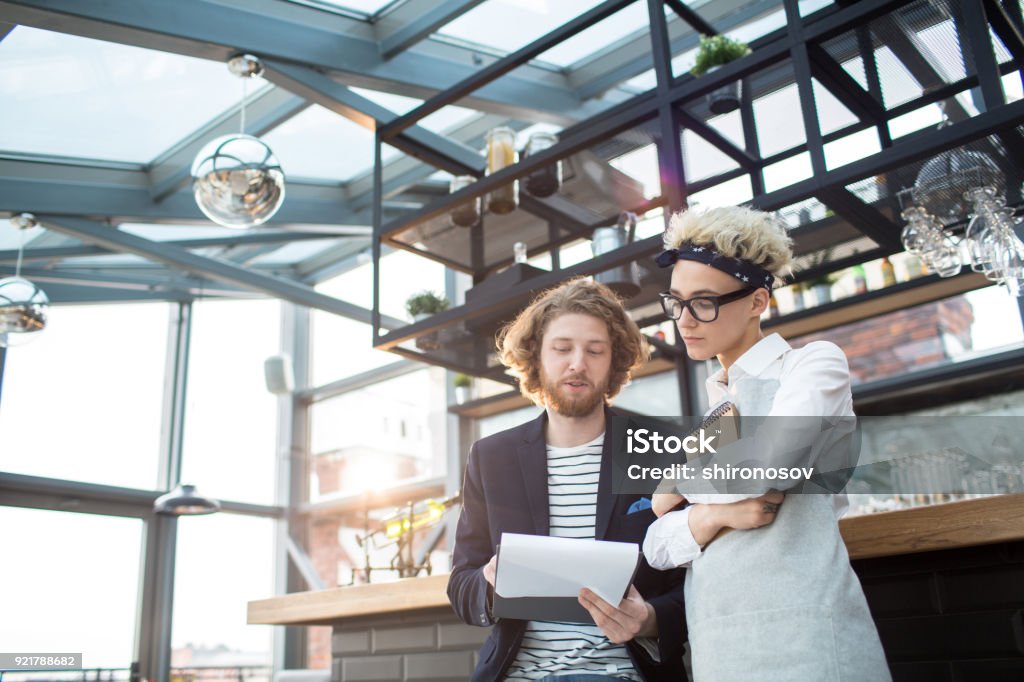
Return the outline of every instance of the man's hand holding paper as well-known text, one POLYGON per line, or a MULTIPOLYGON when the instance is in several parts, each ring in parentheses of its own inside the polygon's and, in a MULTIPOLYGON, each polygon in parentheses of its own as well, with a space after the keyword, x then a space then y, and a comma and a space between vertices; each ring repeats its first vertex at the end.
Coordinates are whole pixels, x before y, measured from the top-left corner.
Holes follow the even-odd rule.
POLYGON ((596 622, 595 613, 627 624, 637 613, 630 603, 625 605, 626 616, 606 613, 607 609, 614 611, 623 610, 624 601, 639 563, 639 546, 634 543, 615 542, 503 533, 498 553, 494 593, 493 614, 499 617, 576 622, 596 622), (586 600, 579 598, 584 589, 587 593, 586 600))

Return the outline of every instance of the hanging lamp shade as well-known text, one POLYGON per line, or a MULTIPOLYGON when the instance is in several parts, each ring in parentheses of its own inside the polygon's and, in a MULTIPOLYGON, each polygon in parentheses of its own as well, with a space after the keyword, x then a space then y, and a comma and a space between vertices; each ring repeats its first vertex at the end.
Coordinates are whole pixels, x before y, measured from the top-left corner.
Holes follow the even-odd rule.
POLYGON ((198 205, 205 215, 216 223, 229 228, 248 228, 262 224, 276 214, 285 198, 285 177, 276 156, 262 140, 248 135, 236 134, 221 137, 211 141, 198 154, 192 166, 193 190, 198 205))
POLYGON ((0 278, 0 348, 19 345, 28 341, 45 328, 46 324, 49 301, 45 292, 32 282, 20 277, 0 278))
POLYGON ((198 515, 215 513, 220 510, 220 503, 216 500, 210 499, 198 494, 194 485, 180 484, 172 490, 156 499, 154 506, 154 511, 161 514, 178 515, 198 515))
MULTIPOLYGON (((0 347, 8 347, 20 345, 35 338, 37 333, 45 329, 49 304, 49 299, 45 292, 34 283, 20 276, 23 245, 19 245, 19 257, 15 276, 0 279, 0 347)), ((24 231, 37 227, 39 223, 32 213, 21 213, 12 216, 9 221, 17 230, 24 231)))

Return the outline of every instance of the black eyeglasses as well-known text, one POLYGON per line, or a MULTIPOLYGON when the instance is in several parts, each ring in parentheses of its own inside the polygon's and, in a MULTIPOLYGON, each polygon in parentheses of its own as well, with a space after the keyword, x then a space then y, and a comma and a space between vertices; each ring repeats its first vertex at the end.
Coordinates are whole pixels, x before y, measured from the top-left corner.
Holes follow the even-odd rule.
POLYGON ((682 299, 668 292, 660 292, 662 308, 667 317, 673 320, 680 320, 684 308, 688 309, 693 317, 698 321, 706 323, 715 321, 718 316, 720 306, 743 298, 758 289, 755 287, 748 287, 743 289, 718 296, 696 296, 689 299, 682 299))

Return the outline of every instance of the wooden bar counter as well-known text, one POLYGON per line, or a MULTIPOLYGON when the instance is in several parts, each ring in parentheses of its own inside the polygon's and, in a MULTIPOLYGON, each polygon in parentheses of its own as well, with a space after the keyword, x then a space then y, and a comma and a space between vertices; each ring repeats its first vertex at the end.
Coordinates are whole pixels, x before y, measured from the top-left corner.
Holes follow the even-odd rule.
MULTIPOLYGON (((860 577, 879 630, 895 680, 1024 680, 1024 494, 990 497, 842 519, 839 524, 854 567, 860 577)), ((490 629, 465 625, 456 619, 446 597, 447 574, 385 583, 335 588, 252 601, 248 606, 248 624, 333 625, 332 682, 353 682, 361 680, 466 680, 475 663, 475 654, 490 629)))

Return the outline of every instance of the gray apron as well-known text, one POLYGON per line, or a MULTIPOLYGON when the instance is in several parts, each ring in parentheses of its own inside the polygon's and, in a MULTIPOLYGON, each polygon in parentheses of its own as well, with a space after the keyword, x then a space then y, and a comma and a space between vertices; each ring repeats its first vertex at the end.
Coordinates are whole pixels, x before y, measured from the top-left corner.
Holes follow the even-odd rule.
MULTIPOLYGON (((831 494, 796 494, 787 496, 772 524, 755 530, 735 530, 710 543, 686 572, 684 592, 694 682, 724 682, 757 680, 761 682, 891 682, 891 674, 858 578, 852 568, 837 523, 831 494)), ((741 415, 767 415, 780 385, 778 379, 747 376, 742 379, 729 398, 735 402, 741 415)))
POLYGON ((871 682, 891 680, 881 644, 858 579, 852 568, 836 522, 829 495, 789 495, 772 525, 750 531, 736 530, 712 542, 687 572, 684 587, 687 620, 691 647, 693 677, 696 682, 722 682, 745 680, 792 682, 858 681, 871 682))

